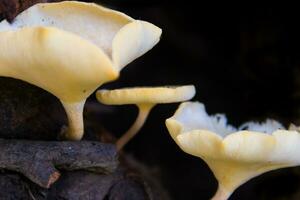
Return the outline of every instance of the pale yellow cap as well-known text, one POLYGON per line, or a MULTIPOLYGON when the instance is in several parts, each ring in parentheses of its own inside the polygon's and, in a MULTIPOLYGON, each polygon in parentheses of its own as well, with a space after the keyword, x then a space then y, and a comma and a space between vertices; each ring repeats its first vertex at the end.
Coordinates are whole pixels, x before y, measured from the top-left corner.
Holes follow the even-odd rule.
POLYGON ((161 29, 148 22, 133 19, 125 14, 96 4, 73 1, 65 1, 57 3, 42 3, 34 5, 18 15, 11 25, 5 19, 0 24, 0 76, 10 77, 23 80, 44 89, 58 97, 61 101, 71 103, 83 101, 93 92, 104 83, 116 80, 119 76, 122 68, 151 49, 160 39, 161 29))
POLYGON ((143 104, 147 103, 151 104, 168 103, 172 103, 185 101, 189 100, 194 97, 195 93, 196 93, 194 85, 186 85, 184 86, 176 86, 154 87, 141 87, 127 88, 111 90, 101 90, 97 91, 96 96, 99 101, 104 104, 113 105, 138 104, 143 104))

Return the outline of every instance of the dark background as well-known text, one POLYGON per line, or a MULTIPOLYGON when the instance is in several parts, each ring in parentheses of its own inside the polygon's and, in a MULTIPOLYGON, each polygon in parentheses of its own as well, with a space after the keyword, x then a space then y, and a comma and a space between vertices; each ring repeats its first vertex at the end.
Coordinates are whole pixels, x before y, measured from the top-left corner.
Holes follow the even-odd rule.
MULTIPOLYGON (((299 110, 299 53, 298 49, 299 39, 299 13, 291 7, 287 8, 239 6, 235 7, 211 6, 205 6, 197 1, 186 1, 178 3, 171 1, 110 0, 98 2, 111 8, 119 10, 135 18, 148 21, 162 28, 163 32, 160 43, 145 55, 123 69, 120 79, 113 83, 103 86, 103 88, 115 88, 133 86, 146 86, 169 85, 194 84, 197 89, 197 94, 193 100, 203 102, 206 106, 208 112, 212 114, 216 112, 227 114, 230 123, 237 125, 248 120, 263 120, 268 117, 276 119, 286 125, 292 122, 298 124, 299 110)), ((165 119, 173 115, 178 104, 160 105, 155 107, 139 135, 126 146, 125 150, 147 165, 169 193, 172 199, 176 200, 195 199, 209 199, 215 192, 217 183, 208 167, 203 161, 182 152, 169 135, 164 123, 165 119)), ((290 168, 267 173, 248 182, 242 186, 232 195, 231 199, 299 199, 300 171, 296 168, 290 168)), ((133 106, 110 107, 114 111, 103 114, 101 119, 104 126, 118 137, 133 123, 137 109, 133 106)))

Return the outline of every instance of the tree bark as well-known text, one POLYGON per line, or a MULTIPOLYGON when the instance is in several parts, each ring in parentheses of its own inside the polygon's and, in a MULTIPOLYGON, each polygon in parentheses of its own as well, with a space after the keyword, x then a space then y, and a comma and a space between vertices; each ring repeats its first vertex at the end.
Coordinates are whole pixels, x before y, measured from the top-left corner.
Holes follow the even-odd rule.
POLYGON ((62 174, 61 178, 48 189, 40 187, 27 181, 22 177, 14 173, 10 173, 0 174, 0 199, 3 200, 75 200, 139 200, 168 200, 162 196, 153 196, 153 194, 148 193, 143 182, 138 181, 127 175, 127 172, 122 170, 118 170, 111 174, 105 175, 79 170, 81 171, 69 171, 62 174))
POLYGON ((48 188, 60 177, 60 173, 57 169, 64 170, 78 170, 83 169, 99 173, 105 173, 105 174, 113 172, 117 167, 118 162, 117 159, 117 154, 114 145, 104 144, 97 142, 90 142, 86 141, 76 142, 46 142, 14 140, 0 140, 0 168, 19 172, 41 187, 48 188))

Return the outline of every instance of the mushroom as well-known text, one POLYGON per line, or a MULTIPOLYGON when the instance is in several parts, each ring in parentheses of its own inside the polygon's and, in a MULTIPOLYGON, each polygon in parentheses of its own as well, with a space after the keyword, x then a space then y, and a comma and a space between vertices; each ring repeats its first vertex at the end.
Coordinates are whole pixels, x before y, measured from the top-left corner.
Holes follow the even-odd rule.
POLYGON ((86 3, 74 1, 65 1, 57 3, 42 3, 34 5, 18 15, 11 25, 5 20, 0 23, 0 76, 15 78, 22 80, 37 86, 55 95, 62 103, 66 111, 69 122, 69 127, 65 134, 66 138, 72 140, 80 140, 84 132, 83 116, 82 115, 85 102, 88 97, 99 87, 103 84, 117 79, 122 68, 154 47, 159 41, 161 34, 161 29, 148 22, 134 19, 120 12, 116 11, 91 3, 86 3))
POLYGON ((172 103, 185 101, 190 99, 194 97, 195 93, 195 87, 192 85, 185 85, 187 86, 171 87, 143 87, 127 88, 111 90, 100 90, 96 92, 96 96, 99 101, 104 104, 111 105, 119 105, 134 104, 138 106, 139 112, 137 117, 134 123, 124 135, 117 141, 116 145, 118 150, 121 150, 139 131, 142 127, 146 120, 150 112, 155 105, 158 104, 172 103))
POLYGON ((283 125, 276 121, 271 119, 266 120, 264 123, 252 122, 248 122, 237 128, 227 124, 226 116, 218 114, 210 117, 206 112, 203 104, 199 102, 186 102, 181 104, 173 116, 166 120, 166 125, 173 139, 183 151, 194 156, 199 157, 205 161, 213 172, 219 184, 218 190, 212 200, 224 200, 229 198, 230 196, 238 187, 254 177, 261 175, 263 173, 281 168, 290 167, 300 165, 300 135, 298 131, 290 130, 286 130, 283 125))

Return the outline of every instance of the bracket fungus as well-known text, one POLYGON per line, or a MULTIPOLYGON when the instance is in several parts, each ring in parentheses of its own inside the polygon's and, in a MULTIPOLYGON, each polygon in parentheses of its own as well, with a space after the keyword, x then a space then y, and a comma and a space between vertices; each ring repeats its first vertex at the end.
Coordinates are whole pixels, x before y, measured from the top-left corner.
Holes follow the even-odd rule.
POLYGON ((184 152, 201 158, 207 163, 218 181, 219 185, 218 191, 212 199, 217 200, 221 200, 228 199, 235 189, 249 180, 268 171, 286 167, 291 167, 300 165, 300 135, 298 131, 291 130, 287 130, 279 123, 273 120, 268 120, 263 123, 249 122, 244 124, 238 128, 228 125, 225 116, 218 114, 210 117, 206 112, 204 105, 199 102, 186 102, 181 104, 173 116, 166 120, 166 125, 173 139, 184 152))
POLYGON ((161 29, 150 23, 143 21, 134 19, 120 12, 116 11, 91 3, 86 3, 74 1, 65 1, 57 3, 42 3, 34 5, 18 15, 11 24, 5 20, 0 23, 0 76, 15 78, 22 80, 37 86, 55 95, 62 103, 66 111, 69 121, 69 128, 65 134, 67 139, 74 140, 80 140, 84 132, 83 118, 82 114, 86 99, 99 87, 103 84, 117 79, 122 68, 151 49, 159 42, 161 34, 161 29))
POLYGON ((119 105, 134 104, 138 106, 139 112, 138 116, 133 124, 125 134, 117 141, 116 145, 118 150, 122 149, 139 131, 141 129, 153 107, 157 104, 172 103, 185 101, 189 100, 194 97, 195 93, 195 87, 192 85, 185 85, 187 86, 169 87, 145 87, 127 88, 111 90, 100 90, 96 92, 96 96, 99 101, 104 104, 113 105, 119 105))

